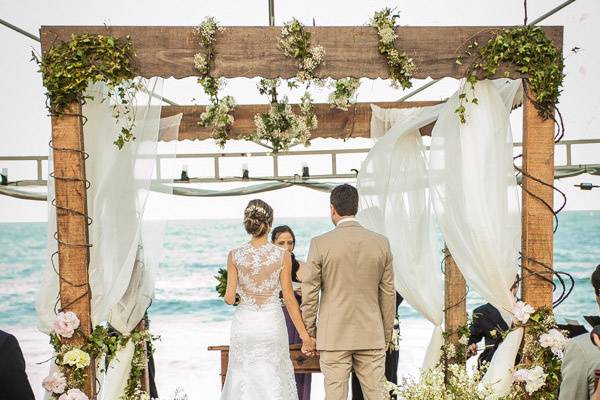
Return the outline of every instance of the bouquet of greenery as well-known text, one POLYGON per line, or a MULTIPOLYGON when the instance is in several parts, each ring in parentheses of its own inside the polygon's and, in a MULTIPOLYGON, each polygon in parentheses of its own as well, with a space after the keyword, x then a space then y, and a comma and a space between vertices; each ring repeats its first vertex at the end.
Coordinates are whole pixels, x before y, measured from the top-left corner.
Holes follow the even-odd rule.
MULTIPOLYGON (((216 287, 216 290, 219 296, 223 298, 225 296, 227 285, 227 269, 225 268, 221 268, 220 270, 219 268, 217 275, 215 275, 215 279, 216 279, 218 283, 216 287)), ((236 300, 234 304, 233 305, 235 306, 239 304, 240 298, 239 300, 239 295, 236 294, 236 300)))

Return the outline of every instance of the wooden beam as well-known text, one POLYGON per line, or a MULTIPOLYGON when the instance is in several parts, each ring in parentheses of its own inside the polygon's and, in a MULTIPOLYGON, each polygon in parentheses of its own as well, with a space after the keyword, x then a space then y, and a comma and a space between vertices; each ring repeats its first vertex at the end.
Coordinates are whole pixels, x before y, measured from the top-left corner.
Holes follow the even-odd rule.
MULTIPOLYGON (((43 49, 48 49, 54 42, 69 40, 72 34, 88 33, 95 34, 109 34, 119 37, 131 36, 136 53, 137 70, 142 77, 182 78, 197 75, 193 65, 193 57, 199 50, 198 42, 192 31, 192 27, 178 26, 41 26, 40 36, 43 49)), ((465 76, 467 66, 471 60, 463 54, 466 45, 475 39, 482 44, 491 38, 493 32, 508 27, 490 26, 454 26, 450 27, 430 26, 426 27, 398 27, 396 31, 398 35, 397 46, 414 59, 417 68, 414 79, 451 77, 460 78, 465 76), (458 55, 463 55, 463 63, 459 66, 455 61, 458 55)), ((216 44, 216 57, 212 75, 224 77, 239 77, 290 78, 297 73, 296 61, 285 56, 277 46, 277 41, 280 35, 280 27, 227 27, 218 37, 216 44)), ((311 44, 323 46, 325 53, 324 62, 316 72, 319 77, 341 78, 346 77, 389 78, 389 71, 386 59, 378 53, 378 37, 375 28, 362 26, 341 27, 306 27, 312 33, 311 44)), ((544 27, 546 34, 562 49, 563 26, 544 27)), ((502 77, 505 69, 500 68, 496 77, 502 77)))
MULTIPOLYGON (((358 103, 347 111, 332 109, 329 104, 315 104, 316 113, 318 120, 318 128, 312 132, 312 138, 333 138, 370 137, 371 103, 384 108, 408 108, 429 106, 441 103, 440 101, 416 101, 414 102, 391 102, 369 103, 358 103)), ((204 140, 212 137, 212 131, 207 128, 202 128, 197 125, 205 106, 163 106, 161 113, 161 118, 183 113, 183 117, 180 126, 178 140, 204 140)), ((270 105, 241 105, 236 108, 234 114, 234 122, 231 133, 231 138, 238 138, 255 130, 254 119, 256 113, 268 111, 270 105)), ((430 135, 434 124, 432 123, 420 129, 423 135, 430 135)), ((298 111, 297 106, 293 108, 298 111)), ((160 140, 171 140, 168 138, 160 140)))
MULTIPOLYGON (((89 241, 87 219, 83 216, 87 214, 87 197, 85 179, 85 161, 83 156, 84 142, 81 114, 81 106, 74 102, 63 117, 52 117, 52 135, 56 201, 58 252, 58 270, 60 274, 60 303, 62 309, 74 312, 80 320, 80 327, 85 336, 91 334, 92 329, 88 273, 89 257, 89 241)), ((85 371, 85 392, 91 400, 95 394, 95 369, 88 367, 85 371)), ((86 338, 75 335, 72 339, 64 339, 68 343, 84 344, 86 338)), ((94 365, 93 359, 90 365, 94 365)))
POLYGON ((543 200, 548 206, 553 207, 553 189, 548 185, 552 185, 554 180, 554 122, 549 119, 544 121, 539 117, 538 112, 528 97, 532 97, 531 91, 526 88, 528 95, 524 98, 523 121, 523 146, 522 217, 522 258, 523 276, 522 295, 526 302, 537 308, 543 306, 551 307, 553 299, 552 273, 553 259, 553 213, 542 201, 535 198, 536 196, 543 200), (546 186, 528 177, 529 174, 547 184, 546 186))
POLYGON ((452 344, 457 345, 460 338, 457 332, 458 328, 465 326, 467 322, 466 299, 466 282, 457 265, 446 246, 444 250, 445 264, 444 272, 445 280, 445 305, 444 309, 445 331, 450 334, 449 339, 452 344))

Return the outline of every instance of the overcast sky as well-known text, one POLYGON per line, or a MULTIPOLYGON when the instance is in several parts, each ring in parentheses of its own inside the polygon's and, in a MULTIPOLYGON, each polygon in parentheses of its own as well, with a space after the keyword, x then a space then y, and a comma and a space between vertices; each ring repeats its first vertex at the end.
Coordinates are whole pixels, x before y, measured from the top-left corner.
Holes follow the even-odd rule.
MULTIPOLYGON (((220 1, 157 1, 105 0, 101 2, 66 1, 0 0, 0 17, 36 35, 41 25, 197 25, 207 16, 214 16, 224 25, 268 25, 267 0, 220 1)), ((450 2, 446 0, 393 2, 389 1, 355 1, 275 0, 276 21, 278 25, 294 17, 306 24, 311 24, 314 17, 317 25, 363 25, 374 12, 386 6, 397 7, 401 12, 401 25, 517 25, 523 22, 523 0, 498 1, 466 0, 450 2)), ((39 44, 0 25, 0 41, 3 53, 0 60, 0 155, 47 155, 50 135, 50 125, 44 105, 44 91, 36 65, 30 61, 32 50, 39 51, 39 44)), ((593 0, 579 0, 547 20, 543 24, 565 26, 566 79, 560 105, 566 124, 566 139, 599 139, 600 87, 600 45, 597 40, 600 35, 600 2, 593 0), (569 50, 577 45, 581 50, 572 56, 569 50)), ((151 217, 186 218, 238 218, 249 197, 209 199, 152 195, 148 212, 151 217)), ((301 188, 292 188, 259 196, 273 204, 278 216, 324 216, 328 214, 327 195, 301 188)), ((26 201, 0 196, 0 222, 45 220, 47 211, 45 202, 26 201)), ((600 205, 600 189, 583 193, 572 185, 584 181, 600 184, 600 178, 585 176, 559 181, 557 185, 568 193, 568 209, 598 209, 600 205)), ((194 79, 174 80, 165 81, 164 95, 182 104, 204 103, 206 99, 194 79)), ((358 101, 392 101, 402 96, 402 91, 392 89, 385 81, 362 80, 358 101)), ((234 95, 239 104, 265 102, 258 94, 253 80, 243 78, 231 80, 226 91, 234 95)), ((449 96, 457 87, 457 80, 447 79, 416 96, 415 100, 437 100, 449 96)), ((35 175, 35 164, 1 162, 0 167, 9 167, 9 179, 32 179, 35 175)), ((583 148, 574 148, 574 163, 600 163, 600 144, 583 148)), ((529 18, 533 19, 562 2, 555 0, 529 0, 529 18)), ((209 141, 178 143, 177 152, 212 152, 217 149, 209 141)), ((313 146, 317 148, 363 147, 369 145, 368 140, 342 145, 340 141, 318 141, 313 146)), ((190 164, 190 176, 203 175, 203 165, 181 160, 171 167, 177 172, 183 163, 190 164)), ((314 158, 309 160, 312 173, 328 170, 329 165, 325 159, 314 158)), ((243 160, 233 160, 224 165, 225 174, 238 175, 243 160)), ((521 139, 521 115, 518 109, 512 117, 515 140, 521 139)), ((359 167, 360 160, 348 158, 341 167, 344 171, 359 167)), ((250 160, 250 170, 260 174, 264 160, 250 160)), ((290 171, 299 172, 302 160, 290 160, 286 166, 290 171)), ((247 151, 254 149, 252 145, 236 143, 226 148, 247 151)), ((313 93, 316 101, 326 101, 327 91, 313 93)), ((564 162, 564 156, 557 150, 557 163, 564 162)), ((232 186, 218 185, 211 188, 225 189, 232 186)), ((417 80, 413 85, 417 87, 426 82, 417 80)))

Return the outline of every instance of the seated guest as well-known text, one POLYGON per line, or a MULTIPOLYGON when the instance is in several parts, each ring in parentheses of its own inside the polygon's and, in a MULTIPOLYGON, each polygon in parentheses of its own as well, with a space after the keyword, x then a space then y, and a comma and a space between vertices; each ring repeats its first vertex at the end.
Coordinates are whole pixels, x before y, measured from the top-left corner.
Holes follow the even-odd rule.
POLYGON ((35 398, 31 387, 27 377, 25 363, 21 349, 16 338, 12 335, 4 331, 0 330, 0 400, 34 400, 35 398))
POLYGON ((561 368, 561 373, 562 377, 559 395, 559 400, 600 400, 600 391, 596 390, 597 382, 595 376, 600 370, 600 350, 597 345, 600 344, 600 327, 596 326, 590 335, 583 334, 573 338, 568 341, 564 351, 564 355, 561 368), (591 340, 596 339, 596 344, 591 340))
MULTIPOLYGON (((485 339, 485 346, 483 351, 478 358, 478 366, 481 367, 484 362, 490 362, 496 350, 502 341, 503 336, 503 332, 508 331, 509 327, 495 306, 488 303, 477 308, 473 311, 472 324, 468 345, 469 356, 473 356, 477 354, 477 344, 483 339, 485 339)), ((519 277, 517 274, 516 279, 511 288, 512 293, 516 297, 519 287, 519 277)))

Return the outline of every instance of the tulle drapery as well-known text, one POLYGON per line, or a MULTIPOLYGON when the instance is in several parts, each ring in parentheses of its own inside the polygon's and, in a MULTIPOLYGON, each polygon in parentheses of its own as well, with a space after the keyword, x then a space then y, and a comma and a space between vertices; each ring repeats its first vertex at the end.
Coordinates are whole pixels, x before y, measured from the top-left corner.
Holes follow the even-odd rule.
MULTIPOLYGON (((99 83, 90 86, 85 94, 92 97, 83 105, 85 149, 89 156, 86 162, 86 178, 91 182, 87 194, 88 213, 93 222, 89 227, 90 254, 89 279, 91 294, 91 317, 93 326, 108 323, 121 334, 128 334, 138 325, 152 301, 154 288, 153 273, 159 261, 165 222, 144 220, 144 212, 156 166, 157 147, 161 129, 168 135, 177 135, 180 117, 161 122, 161 100, 163 80, 158 78, 148 80, 139 80, 146 90, 138 93, 133 104, 135 122, 133 132, 135 139, 120 150, 114 145, 115 132, 120 132, 120 126, 113 117, 113 99, 106 99, 107 89, 105 84, 99 83)), ((114 358, 105 374, 98 371, 99 399, 119 399, 126 384, 133 354, 133 347, 131 342, 114 358)), ((39 328, 46 333, 50 332, 56 311, 61 305, 57 303, 59 288, 58 276, 48 260, 37 306, 39 328)), ((56 242, 53 235, 56 229, 56 209, 50 204, 54 198, 54 182, 49 176, 48 185, 48 256, 56 251, 56 242)), ((48 170, 52 170, 52 154, 50 154, 48 170)), ((58 269, 58 259, 55 255, 55 264, 58 269)))
POLYGON ((443 305, 443 281, 436 244, 431 205, 428 194, 427 160, 419 128, 433 122, 444 105, 438 105, 416 109, 397 109, 384 112, 375 108, 374 117, 382 121, 383 126, 392 126, 370 151, 357 178, 357 188, 359 192, 359 208, 358 219, 366 227, 387 236, 390 242, 394 260, 394 274, 396 290, 403 296, 410 305, 434 324, 434 331, 423 362, 423 368, 430 368, 436 365, 440 358, 442 341, 443 305))
MULTIPOLYGON (((430 180, 431 196, 439 225, 446 243, 468 285, 499 310, 510 327, 512 321, 511 314, 515 300, 510 291, 518 271, 518 261, 521 242, 521 222, 520 197, 513 164, 513 143, 509 115, 521 85, 520 81, 501 80, 494 82, 488 80, 476 82, 474 90, 466 84, 467 98, 477 97, 478 103, 465 102, 466 123, 460 123, 454 111, 460 105, 458 92, 449 99, 433 130, 430 152, 430 180)), ((492 384, 497 394, 504 395, 512 382, 510 371, 514 364, 522 334, 522 329, 517 329, 510 334, 497 351, 484 378, 484 382, 492 384)))
MULTIPOLYGON (((477 82, 473 93, 469 85, 460 89, 469 91, 467 98, 477 97, 480 104, 466 103, 466 124, 461 124, 455 111, 459 104, 459 90, 443 105, 414 109, 380 109, 374 105, 371 125, 373 138, 381 137, 383 130, 387 130, 368 155, 359 174, 357 184, 361 196, 359 218, 368 227, 389 237, 393 250, 396 288, 415 309, 436 325, 423 365, 428 368, 438 362, 441 342, 441 318, 443 303, 440 270, 436 260, 439 253, 434 235, 430 200, 446 243, 469 286, 500 310, 510 326, 514 298, 509 290, 515 280, 520 246, 520 199, 512 158, 512 138, 509 119, 510 110, 522 100, 521 81, 502 80, 477 82), (428 161, 418 130, 436 119, 428 161)), ((499 348, 483 381, 492 384, 497 393, 504 393, 513 381, 510 374, 522 335, 522 329, 510 334, 499 348)))

